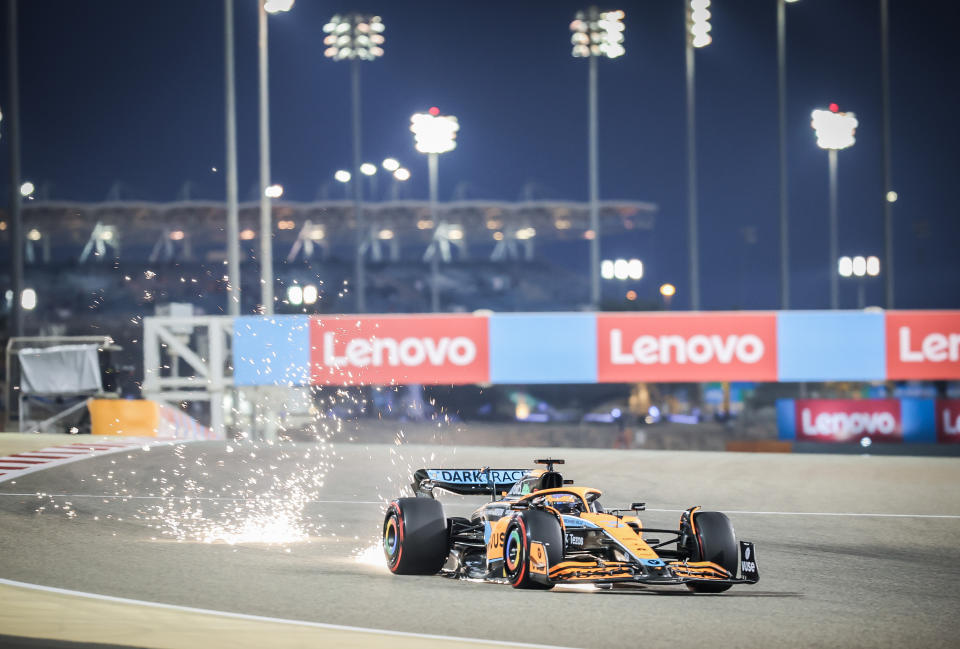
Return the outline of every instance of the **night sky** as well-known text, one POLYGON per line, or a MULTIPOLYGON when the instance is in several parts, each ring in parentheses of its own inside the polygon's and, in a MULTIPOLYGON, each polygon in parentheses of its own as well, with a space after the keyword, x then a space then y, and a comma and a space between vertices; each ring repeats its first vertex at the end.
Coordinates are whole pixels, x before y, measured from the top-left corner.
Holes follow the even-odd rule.
MULTIPOLYGON (((440 198, 516 200, 521 198, 587 200, 587 62, 570 56, 569 21, 586 3, 561 1, 403 2, 298 0, 292 12, 270 17, 272 178, 285 186, 285 200, 313 201, 324 193, 341 199, 344 189, 331 180, 335 169, 350 167, 349 64, 324 59, 321 27, 335 12, 356 11, 381 14, 386 25, 385 57, 363 66, 364 157, 375 162, 392 155, 413 171, 404 196, 427 198, 426 158, 413 149, 409 115, 434 105, 461 120, 458 148, 440 161, 440 198)), ((20 49, 23 174, 56 200, 101 201, 118 180, 123 198, 174 201, 189 181, 193 198, 224 200, 223 4, 215 0, 115 1, 21 0, 20 49)), ((712 4, 714 44, 697 52, 698 156, 704 308, 778 308, 779 268, 775 0, 718 0, 712 4)), ((883 254, 879 0, 804 0, 787 6, 789 164, 793 308, 827 308, 827 153, 815 146, 809 113, 834 101, 860 118, 856 146, 839 154, 840 254, 883 254)), ((891 0, 892 129, 897 303, 899 308, 960 308, 960 225, 956 197, 960 132, 953 2, 891 0)), ((683 3, 679 0, 619 2, 626 13, 626 57, 600 61, 601 198, 653 201, 660 207, 655 232, 607 244, 602 256, 646 256, 650 282, 673 280, 683 294, 686 283, 686 189, 683 3)), ((251 201, 257 180, 256 0, 236 0, 236 29, 240 196, 251 201)), ((7 134, 3 132, 0 182, 8 191, 7 134)), ((869 282, 868 302, 883 304, 883 281, 869 282)), ((855 307, 855 288, 841 282, 841 306, 855 307)), ((5 41, 0 107, 8 97, 5 41)))

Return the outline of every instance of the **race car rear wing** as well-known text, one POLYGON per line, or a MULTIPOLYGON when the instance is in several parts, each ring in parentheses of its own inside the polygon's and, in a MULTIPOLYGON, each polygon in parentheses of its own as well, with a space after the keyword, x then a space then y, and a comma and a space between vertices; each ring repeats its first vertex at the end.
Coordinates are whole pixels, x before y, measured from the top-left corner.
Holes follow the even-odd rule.
POLYGON ((528 469, 493 469, 485 467, 477 469, 418 469, 413 476, 412 488, 416 496, 425 497, 433 497, 432 492, 435 487, 461 495, 486 495, 495 496, 509 489, 528 474, 528 469))

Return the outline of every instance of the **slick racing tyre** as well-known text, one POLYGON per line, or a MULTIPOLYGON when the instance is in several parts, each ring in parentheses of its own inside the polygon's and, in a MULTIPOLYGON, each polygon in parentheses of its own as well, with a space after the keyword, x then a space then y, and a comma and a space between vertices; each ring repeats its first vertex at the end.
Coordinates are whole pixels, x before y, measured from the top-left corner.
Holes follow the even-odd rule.
POLYGON ((559 563, 563 555, 563 539, 560 524, 556 517, 544 511, 529 510, 519 514, 512 519, 506 528, 503 544, 503 557, 505 574, 513 588, 536 589, 550 589, 554 585, 535 580, 534 573, 547 580, 549 568, 559 563))
MULTIPOLYGON (((733 526, 725 514, 718 512, 704 512, 698 511, 693 513, 693 530, 689 537, 689 548, 692 561, 707 561, 715 563, 729 571, 732 575, 736 575, 739 563, 738 547, 733 526)), ((725 591, 730 588, 732 584, 722 583, 699 582, 686 584, 691 591, 701 593, 717 593, 725 591)))
POLYGON ((441 503, 429 498, 401 498, 392 502, 387 509, 383 526, 383 545, 388 567, 394 574, 423 575, 430 575, 438 573, 446 561, 449 552, 447 526, 441 503))

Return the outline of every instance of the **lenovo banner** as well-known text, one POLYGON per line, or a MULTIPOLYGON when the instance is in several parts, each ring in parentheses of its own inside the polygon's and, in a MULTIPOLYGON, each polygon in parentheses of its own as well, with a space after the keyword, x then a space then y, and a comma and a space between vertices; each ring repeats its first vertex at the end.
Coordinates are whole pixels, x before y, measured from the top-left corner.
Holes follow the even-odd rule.
POLYGON ((806 441, 836 443, 855 443, 867 436, 873 441, 892 442, 900 442, 904 439, 901 412, 901 402, 895 399, 839 400, 795 400, 795 440, 806 441))
POLYGON ((943 443, 960 443, 960 399, 953 399, 941 400, 939 399, 935 401, 935 414, 937 441, 943 443))
POLYGON ((465 384, 489 382, 488 320, 484 317, 466 316, 395 316, 353 317, 314 317, 310 322, 311 380, 314 385, 383 385, 417 383, 430 384, 465 384))
POLYGON ((723 313, 671 315, 649 314, 625 315, 597 314, 598 382, 662 381, 668 382, 723 380, 740 381, 777 381, 777 334, 776 313, 723 313))
POLYGON ((960 311, 930 312, 893 311, 886 313, 886 350, 888 379, 960 379, 960 311))

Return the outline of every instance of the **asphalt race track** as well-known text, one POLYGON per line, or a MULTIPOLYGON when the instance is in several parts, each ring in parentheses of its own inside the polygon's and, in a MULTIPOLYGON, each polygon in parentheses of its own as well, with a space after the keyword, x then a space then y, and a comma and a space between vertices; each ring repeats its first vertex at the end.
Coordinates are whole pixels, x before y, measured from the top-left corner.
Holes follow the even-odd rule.
MULTIPOLYGON (((936 458, 645 451, 509 449, 346 444, 333 449, 304 444, 263 445, 205 442, 97 457, 0 483, 0 578, 119 597, 239 613, 408 632, 574 647, 637 646, 683 648, 727 647, 956 647, 960 641, 960 549, 960 459, 936 458), (508 586, 429 577, 397 577, 388 573, 376 548, 384 499, 404 492, 412 468, 424 466, 519 468, 547 454, 566 458, 565 476, 604 490, 606 507, 647 501, 646 526, 674 527, 681 509, 695 504, 729 513, 740 538, 756 542, 761 582, 716 595, 694 595, 681 588, 614 590, 559 588, 549 592, 514 591, 508 586), (241 529, 251 516, 268 523, 252 531, 241 529), (228 542, 269 535, 278 543, 228 542), (283 500, 252 500, 258 493, 279 496, 285 490, 283 500)), ((447 513, 467 515, 476 499, 444 498, 447 513)))

